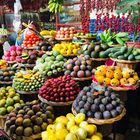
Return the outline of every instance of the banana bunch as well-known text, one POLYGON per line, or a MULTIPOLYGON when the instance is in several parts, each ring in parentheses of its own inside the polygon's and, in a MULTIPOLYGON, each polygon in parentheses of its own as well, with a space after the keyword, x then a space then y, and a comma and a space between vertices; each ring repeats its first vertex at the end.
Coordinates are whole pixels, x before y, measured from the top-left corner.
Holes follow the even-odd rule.
POLYGON ((62 10, 62 6, 64 1, 62 0, 50 0, 48 4, 48 8, 50 12, 55 13, 61 12, 62 10))
POLYGON ((110 29, 107 30, 104 31, 104 32, 100 34, 101 42, 108 45, 108 46, 116 44, 124 45, 126 41, 128 41, 129 40, 128 35, 128 33, 124 32, 118 32, 120 33, 113 32, 112 33, 110 29))

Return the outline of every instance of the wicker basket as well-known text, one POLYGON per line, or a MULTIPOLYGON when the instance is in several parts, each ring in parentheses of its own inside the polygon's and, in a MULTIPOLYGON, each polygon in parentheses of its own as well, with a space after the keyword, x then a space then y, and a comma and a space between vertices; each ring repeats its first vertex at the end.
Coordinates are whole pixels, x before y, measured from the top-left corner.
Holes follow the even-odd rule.
POLYGON ((51 106, 68 106, 72 104, 73 102, 74 101, 64 102, 56 102, 48 101, 40 96, 39 94, 38 96, 39 100, 43 102, 44 103, 46 103, 51 106))
MULTIPOLYGON (((108 119, 101 119, 91 118, 87 118, 87 122, 93 124, 101 125, 108 124, 113 124, 113 123, 118 121, 122 119, 123 115, 124 117, 126 113, 126 109, 124 108, 121 114, 114 118, 108 119)), ((73 107, 72 108, 72 112, 75 116, 77 113, 73 107)))
POLYGON ((6 118, 8 116, 4 115, 6 116, 1 116, 0 114, 0 128, 4 129, 6 120, 6 118))
POLYGON ((93 77, 88 77, 80 78, 76 78, 72 77, 73 80, 78 81, 85 81, 93 79, 91 78, 93 77))
POLYGON ((73 39, 71 38, 55 38, 56 40, 61 41, 71 41, 73 39))
POLYGON ((25 95, 29 94, 27 95, 32 94, 38 94, 38 91, 31 91, 25 92, 27 91, 21 91, 17 90, 17 92, 20 94, 25 94, 25 95))

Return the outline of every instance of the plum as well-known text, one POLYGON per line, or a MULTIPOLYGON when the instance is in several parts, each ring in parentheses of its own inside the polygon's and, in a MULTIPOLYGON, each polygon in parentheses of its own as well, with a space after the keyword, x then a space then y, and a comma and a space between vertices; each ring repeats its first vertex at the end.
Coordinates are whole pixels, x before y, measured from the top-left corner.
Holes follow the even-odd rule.
POLYGON ((82 99, 83 101, 87 101, 87 96, 85 95, 83 95, 82 99))
POLYGON ((93 113, 90 111, 89 111, 85 114, 87 114, 87 117, 93 117, 93 113))
POLYGON ((100 100, 101 99, 97 98, 95 99, 94 100, 94 104, 99 105, 100 104, 100 100))
POLYGON ((85 77, 84 71, 81 70, 77 72, 77 76, 80 78, 85 77))
POLYGON ((88 70, 86 70, 85 73, 86 77, 90 77, 91 76, 91 72, 88 70))
POLYGON ((95 104, 92 104, 91 107, 91 111, 94 112, 98 111, 99 107, 95 104))
POLYGON ((87 86, 83 88, 83 91, 87 92, 90 91, 90 87, 87 87, 87 86))
POLYGON ((81 108, 80 111, 80 113, 86 114, 86 110, 83 108, 81 108))
POLYGON ((99 107, 100 111, 103 112, 105 111, 105 106, 102 104, 100 104, 99 107))
POLYGON ((112 112, 111 113, 112 117, 116 117, 118 114, 118 112, 114 109, 110 111, 112 112))
POLYGON ((104 97, 106 98, 108 103, 112 102, 111 101, 111 98, 109 97, 104 97))
POLYGON ((102 119, 102 113, 100 112, 95 112, 94 117, 98 119, 102 119))
POLYGON ((112 101, 111 103, 115 108, 117 105, 116 101, 112 101))
POLYGON ((87 65, 87 68, 90 72, 92 69, 93 68, 89 65, 87 65))
POLYGON ((94 102, 92 98, 88 97, 87 100, 91 105, 93 102, 94 102))
POLYGON ((103 118, 106 119, 110 119, 111 117, 111 113, 108 111, 104 111, 103 114, 103 118))
POLYGON ((76 73, 77 72, 79 71, 79 66, 74 66, 73 69, 76 73))
POLYGON ((110 92, 109 91, 105 91, 104 95, 108 97, 109 95, 110 97, 110 92))
POLYGON ((85 65, 81 65, 80 68, 82 70, 86 70, 86 66, 85 65))
POLYGON ((106 107, 107 110, 110 111, 113 109, 113 105, 111 104, 107 104, 106 107))
POLYGON ((115 94, 111 94, 111 99, 114 100, 116 99, 116 95, 115 94))
POLYGON ((69 64, 66 66, 67 70, 72 70, 73 66, 72 64, 69 64))
POLYGON ((84 105, 84 109, 87 111, 91 110, 90 109, 90 105, 91 104, 87 103, 84 105))
POLYGON ((75 65, 76 65, 80 66, 81 64, 81 63, 78 59, 76 62, 75 60, 75 65))
POLYGON ((78 107, 77 105, 75 109, 78 114, 80 111, 79 105, 78 107))
POLYGON ((72 77, 76 77, 77 75, 78 74, 74 71, 72 71, 71 74, 72 77))
POLYGON ((79 104, 79 108, 83 108, 85 104, 85 102, 84 101, 80 101, 79 104))
POLYGON ((121 106, 117 106, 116 109, 117 112, 122 113, 123 107, 121 106))
POLYGON ((104 98, 100 101, 105 105, 108 103, 108 102, 106 98, 104 98))

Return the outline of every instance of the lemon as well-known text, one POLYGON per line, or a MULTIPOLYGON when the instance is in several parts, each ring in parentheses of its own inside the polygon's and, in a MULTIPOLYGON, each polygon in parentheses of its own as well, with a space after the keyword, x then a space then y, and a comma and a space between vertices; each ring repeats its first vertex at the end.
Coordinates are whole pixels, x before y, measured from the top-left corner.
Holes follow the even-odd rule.
POLYGON ((73 53, 76 54, 77 54, 77 49, 73 49, 73 53))
POLYGON ((76 125, 75 125, 71 127, 70 132, 76 134, 78 130, 79 127, 76 125))
POLYGON ((68 119, 64 116, 59 116, 61 117, 56 118, 56 124, 57 122, 64 123, 66 125, 68 123, 68 119))
POLYGON ((65 124, 64 124, 60 122, 59 122, 55 124, 55 129, 56 131, 60 129, 64 129, 65 128, 65 124))
POLYGON ((75 117, 72 113, 68 113, 66 116, 69 121, 72 120, 76 119, 75 118, 75 117))
POLYGON ((70 130, 72 126, 76 125, 75 124, 75 121, 72 120, 68 122, 67 125, 67 129, 70 130))
POLYGON ((101 137, 97 135, 93 135, 91 138, 91 140, 102 140, 102 138, 101 137))

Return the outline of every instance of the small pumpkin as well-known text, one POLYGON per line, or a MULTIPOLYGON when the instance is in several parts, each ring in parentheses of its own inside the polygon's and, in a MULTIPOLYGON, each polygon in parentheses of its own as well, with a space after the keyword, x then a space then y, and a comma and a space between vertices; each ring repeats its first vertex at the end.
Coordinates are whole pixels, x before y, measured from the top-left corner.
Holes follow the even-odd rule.
POLYGON ((110 85, 111 79, 109 78, 105 78, 103 81, 104 84, 106 85, 110 85))
POLYGON ((99 83, 103 83, 105 77, 101 75, 97 75, 99 76, 95 76, 95 77, 99 83))
POLYGON ((106 77, 112 79, 114 77, 114 73, 113 70, 109 69, 107 69, 106 73, 106 77))
POLYGON ((111 80, 111 86, 117 87, 120 83, 118 79, 114 78, 111 80))
POLYGON ((129 79, 127 78, 130 78, 130 74, 129 71, 124 71, 122 72, 123 78, 129 79))
POLYGON ((105 76, 106 74, 106 66, 102 65, 103 66, 99 66, 97 69, 97 71, 101 74, 99 75, 105 76))
POLYGON ((139 79, 138 74, 136 72, 133 77, 134 80, 138 81, 139 79))
POLYGON ((118 70, 115 70, 114 74, 114 78, 117 79, 121 79, 122 77, 122 72, 118 70))

